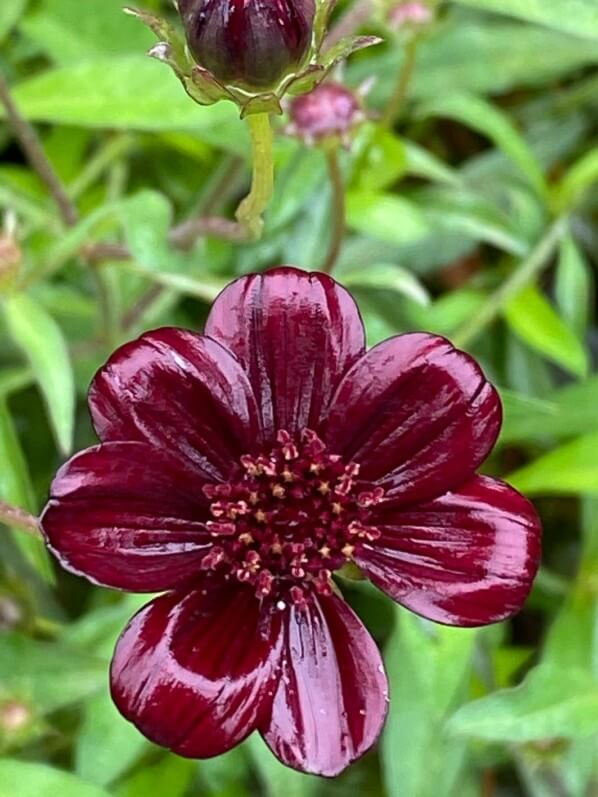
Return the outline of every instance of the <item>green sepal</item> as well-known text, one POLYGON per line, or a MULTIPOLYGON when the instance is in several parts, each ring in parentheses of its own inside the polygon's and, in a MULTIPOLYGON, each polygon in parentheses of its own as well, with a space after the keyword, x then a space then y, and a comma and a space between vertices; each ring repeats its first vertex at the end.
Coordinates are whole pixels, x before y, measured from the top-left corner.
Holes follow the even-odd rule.
POLYGON ((241 105, 241 117, 242 119, 251 114, 260 113, 267 113, 279 115, 283 113, 279 98, 273 93, 271 93, 257 95, 249 98, 245 102, 237 97, 235 101, 241 105))
POLYGON ((324 78, 328 72, 327 68, 320 64, 312 64, 300 74, 292 78, 292 80, 286 84, 285 91, 294 96, 307 93, 313 90, 324 78))
POLYGON ((322 63, 327 70, 331 68, 340 61, 344 60, 357 51, 382 43, 383 39, 374 35, 369 36, 347 37, 342 39, 322 56, 322 63))

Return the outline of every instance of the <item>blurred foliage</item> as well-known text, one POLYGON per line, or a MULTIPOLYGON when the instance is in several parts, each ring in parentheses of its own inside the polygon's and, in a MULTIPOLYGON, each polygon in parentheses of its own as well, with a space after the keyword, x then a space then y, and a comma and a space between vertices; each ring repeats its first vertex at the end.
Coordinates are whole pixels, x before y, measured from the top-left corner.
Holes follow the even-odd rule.
MULTIPOLYGON (((545 524, 544 563, 527 607, 511 624, 475 631, 435 627, 391 606, 364 583, 351 586, 348 595, 384 649, 392 686, 391 714, 379 747, 334 782, 301 776, 279 765, 257 737, 219 759, 192 763, 156 749, 118 716, 107 695, 107 670, 114 639, 143 598, 102 591, 54 569, 37 540, 5 528, 0 540, 0 797, 251 797, 332 797, 353 792, 374 797, 591 797, 598 794, 598 404, 596 292, 598 189, 598 4, 593 0, 458 0, 439 4, 436 20, 421 38, 406 104, 395 130, 383 129, 374 121, 391 94, 406 48, 396 37, 353 58, 343 75, 352 86, 376 78, 367 100, 372 118, 341 158, 347 189, 348 234, 335 275, 358 296, 371 343, 405 330, 424 329, 444 334, 475 354, 501 389, 505 408, 505 428, 489 469, 534 497, 545 524)), ((284 262, 315 270, 321 264, 329 233, 330 193, 323 156, 276 131, 277 187, 262 241, 243 247, 205 236, 178 250, 169 229, 200 212, 231 215, 248 186, 248 138, 231 104, 199 109, 189 101, 169 70, 143 56, 153 38, 120 10, 122 0, 11 0, 0 3, 0 68, 22 113, 38 128, 48 156, 81 216, 74 226, 65 228, 45 187, 26 162, 7 124, 0 119, 0 208, 15 215, 18 256, 0 265, 0 499, 33 511, 42 508, 50 479, 68 452, 94 442, 84 402, 89 379, 115 346, 149 328, 171 323, 200 329, 211 298, 234 275, 284 262), (99 245, 108 249, 100 259, 90 255, 99 245)), ((372 14, 363 31, 388 34, 372 14)), ((145 0, 144 7, 159 11, 160 0, 145 0)))

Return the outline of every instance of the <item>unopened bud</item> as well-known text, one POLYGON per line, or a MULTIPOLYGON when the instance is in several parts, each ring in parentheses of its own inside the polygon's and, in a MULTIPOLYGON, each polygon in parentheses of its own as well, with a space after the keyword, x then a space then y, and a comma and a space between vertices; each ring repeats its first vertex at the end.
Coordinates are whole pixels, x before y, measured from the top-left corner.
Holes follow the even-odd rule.
POLYGON ((20 731, 28 725, 32 718, 31 712, 28 706, 16 700, 10 700, 0 704, 0 729, 6 734, 14 734, 20 731))
POLYGON ((321 143, 327 140, 338 140, 346 144, 356 126, 366 119, 359 95, 339 83, 322 83, 310 93, 296 98, 291 102, 289 112, 290 124, 287 130, 291 135, 296 135, 308 143, 321 143))
POLYGON ((4 595, 0 597, 0 631, 8 631, 13 629, 20 624, 23 619, 23 612, 20 606, 9 596, 4 595))
POLYGON ((415 1, 413 2, 405 2, 397 4, 390 9, 387 16, 387 21, 393 30, 398 31, 409 27, 414 28, 428 24, 431 20, 433 15, 431 10, 425 3, 415 1))
POLYGON ((22 253, 19 245, 16 239, 14 228, 15 224, 11 216, 5 217, 4 230, 0 230, 0 289, 12 284, 19 271, 22 259, 22 253))
POLYGON ((274 88, 282 78, 302 63, 311 45, 315 8, 315 0, 179 0, 178 4, 190 50, 199 65, 210 72, 221 84, 234 84, 250 89, 274 88))

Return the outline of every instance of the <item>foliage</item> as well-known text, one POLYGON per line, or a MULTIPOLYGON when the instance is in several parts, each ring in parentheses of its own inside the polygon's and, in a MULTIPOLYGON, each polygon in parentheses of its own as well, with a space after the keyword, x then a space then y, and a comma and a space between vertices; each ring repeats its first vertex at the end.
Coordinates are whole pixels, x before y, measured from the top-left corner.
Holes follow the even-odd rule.
MULTIPOLYGON (((215 761, 185 762, 152 746, 120 718, 107 697, 107 669, 114 638, 143 599, 113 594, 52 571, 38 541, 3 527, 0 539, 0 630, 0 677, 0 797, 143 797, 150 791, 169 797, 271 795, 330 797, 351 791, 376 797, 447 797, 476 794, 590 797, 598 788, 598 398, 595 283, 598 260, 598 157, 595 149, 598 102, 598 10, 594 0, 447 0, 417 46, 415 71, 395 130, 366 123, 341 159, 349 230, 334 275, 357 295, 371 342, 408 330, 425 329, 446 335, 478 357, 504 397, 505 421, 500 444, 489 468, 534 498, 545 524, 544 563, 526 610, 509 625, 476 631, 435 627, 387 604, 370 588, 356 583, 349 595, 385 651, 392 688, 391 716, 378 749, 331 783, 299 775, 279 765, 257 738, 215 761), (3 710, 16 702, 25 709, 18 727, 5 723, 3 710)), ((310 270, 321 266, 329 235, 331 198, 324 155, 275 130, 276 185, 261 241, 242 245, 204 234, 182 247, 180 223, 198 214, 231 216, 248 187, 249 139, 232 103, 202 109, 190 102, 169 70, 142 55, 154 40, 143 27, 121 13, 121 0, 12 0, 0 4, 0 68, 23 115, 38 128, 46 151, 80 218, 66 228, 38 174, 27 165, 7 124, 0 118, 0 208, 16 214, 22 258, 16 272, 0 278, 0 499, 35 512, 43 505, 51 476, 69 452, 94 442, 84 403, 88 381, 115 346, 149 328, 171 323, 200 329, 210 301, 233 276, 286 261, 310 270)), ((374 120, 389 99, 406 50, 402 40, 391 39, 352 58, 344 76, 351 86, 376 77, 366 101, 374 120)), ((370 14, 362 32, 387 36, 379 20, 370 14)), ((145 10, 166 12, 170 3, 144 0, 145 10)))

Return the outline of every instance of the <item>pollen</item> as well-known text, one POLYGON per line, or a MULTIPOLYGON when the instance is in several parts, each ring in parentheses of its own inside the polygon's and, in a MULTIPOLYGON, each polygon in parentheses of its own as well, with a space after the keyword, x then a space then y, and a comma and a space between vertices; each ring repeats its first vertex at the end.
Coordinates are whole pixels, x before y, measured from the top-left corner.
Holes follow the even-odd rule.
POLYGON ((257 455, 244 455, 227 483, 205 486, 204 492, 209 500, 212 519, 206 524, 215 543, 200 562, 206 577, 227 581, 234 579, 251 587, 259 600, 302 606, 316 593, 331 596, 333 589, 333 574, 360 551, 360 547, 381 536, 373 521, 373 508, 385 497, 382 489, 359 478, 359 463, 345 461, 337 454, 328 450, 324 442, 311 429, 294 436, 282 429, 277 433, 275 446, 257 455))

